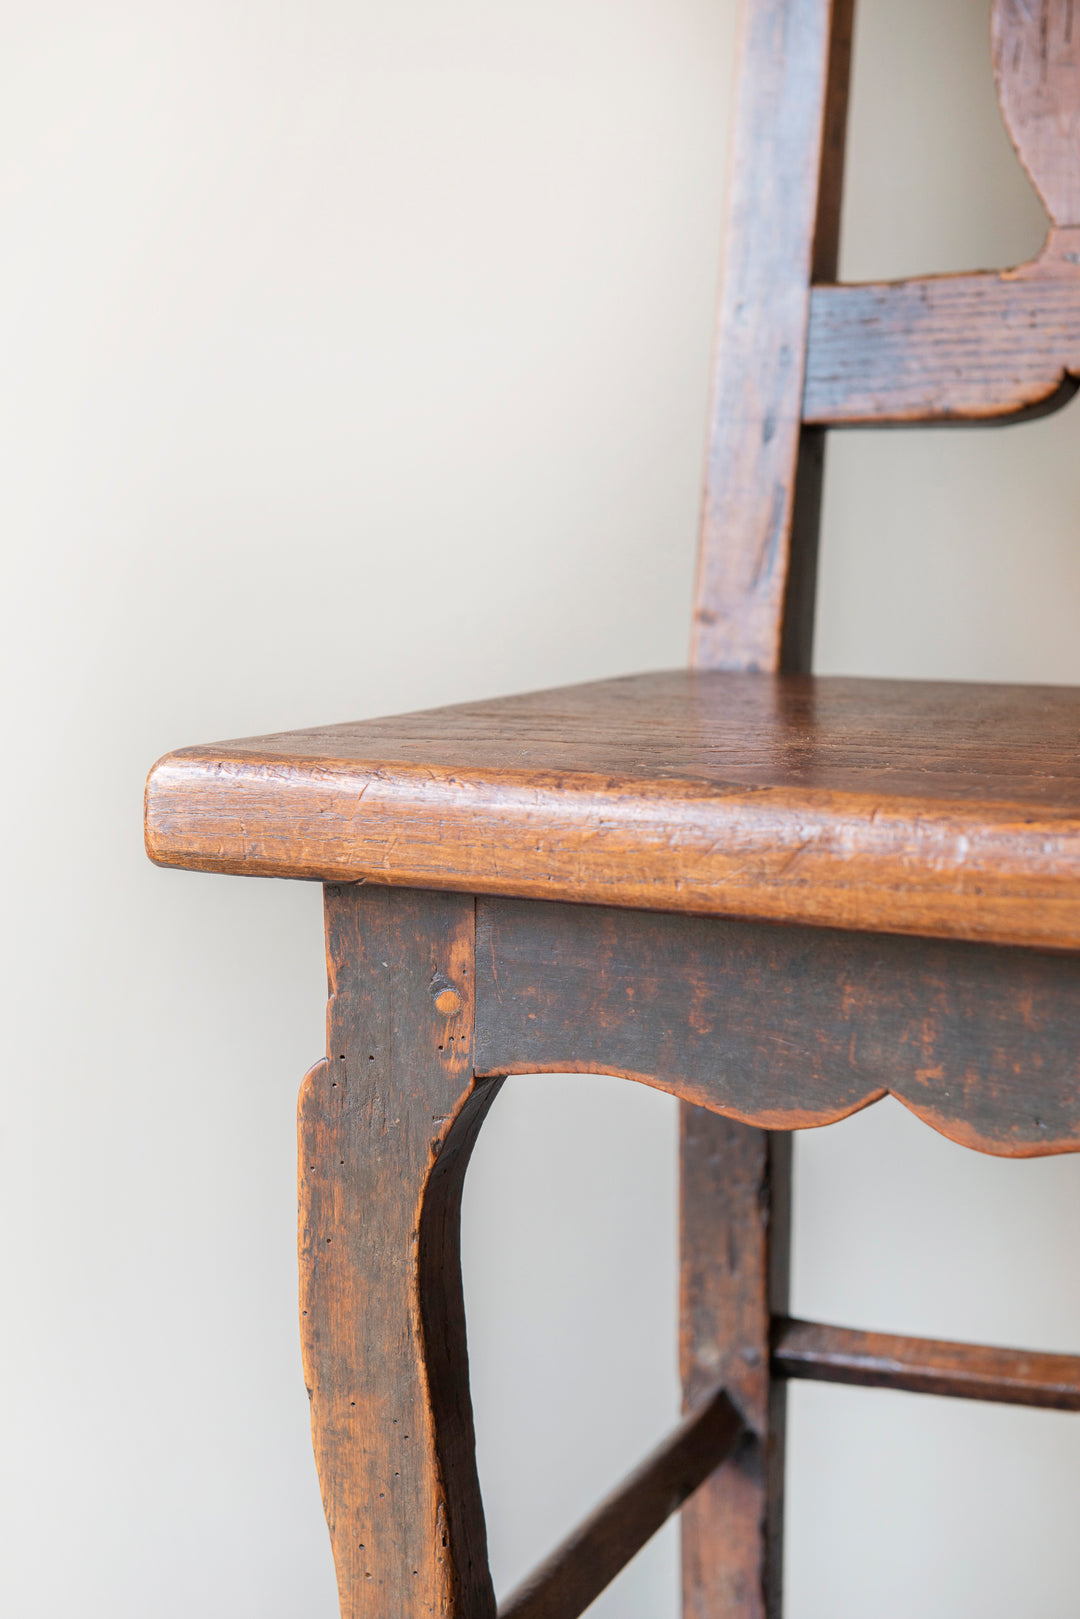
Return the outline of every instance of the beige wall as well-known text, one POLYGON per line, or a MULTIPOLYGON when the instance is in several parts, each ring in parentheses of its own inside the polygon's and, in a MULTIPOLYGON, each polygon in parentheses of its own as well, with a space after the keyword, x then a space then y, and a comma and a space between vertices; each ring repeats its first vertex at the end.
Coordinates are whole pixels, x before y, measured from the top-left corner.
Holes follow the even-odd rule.
MULTIPOLYGON (((335 1607, 295 1338, 293 1107, 298 1078, 322 1048, 323 991, 318 890, 156 872, 141 857, 138 809, 145 767, 171 745, 682 662, 686 642, 730 86, 732 0, 305 0, 34 0, 0 7, 0 372, 7 851, 0 1356, 0 1611, 14 1619, 329 1619, 335 1607)), ((466 1254, 480 1442, 497 1578, 505 1586, 674 1416, 674 1111, 667 1099, 611 1079, 512 1081, 483 1137, 467 1191, 466 1254)), ((831 447, 818 662, 825 671, 1080 681, 1080 409, 1004 433, 849 434, 831 447)), ((1076 1617, 1080 1432, 1068 1418, 836 1390, 797 1389, 793 1419, 789 1619, 1076 1617)), ((1080 1162, 1006 1164, 964 1155, 888 1104, 797 1145, 796 1308, 842 1322, 1080 1348, 1080 1162)), ((986 0, 861 0, 845 273, 858 277, 1002 263, 1033 250, 1041 219, 997 121, 988 68, 986 0)), ((596 1608, 610 1619, 673 1615, 674 1536, 667 1532, 596 1608)))

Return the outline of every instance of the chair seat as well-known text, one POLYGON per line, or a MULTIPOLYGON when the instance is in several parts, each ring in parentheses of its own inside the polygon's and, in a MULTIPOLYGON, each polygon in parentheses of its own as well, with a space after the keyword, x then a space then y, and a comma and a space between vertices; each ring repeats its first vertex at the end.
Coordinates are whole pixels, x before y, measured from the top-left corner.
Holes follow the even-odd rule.
POLYGON ((158 761, 146 785, 146 849, 158 864, 222 872, 456 890, 1077 950, 1080 944, 1080 689, 796 677, 679 671, 641 675, 379 719, 183 749, 158 761))

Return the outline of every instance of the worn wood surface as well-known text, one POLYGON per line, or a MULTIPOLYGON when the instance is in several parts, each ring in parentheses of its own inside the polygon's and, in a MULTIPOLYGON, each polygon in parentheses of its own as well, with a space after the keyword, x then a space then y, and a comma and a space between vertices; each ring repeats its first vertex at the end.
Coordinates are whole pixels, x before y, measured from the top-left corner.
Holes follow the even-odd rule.
POLYGON ((624 1074, 760 1127, 785 1130, 831 1123, 890 1092, 943 1135, 979 1150, 1016 1158, 1080 1149, 1080 958, 1057 953, 619 911, 611 909, 494 899, 477 901, 477 1072, 601 1072, 624 1074))
MULTIPOLYGON (((1044 251, 1032 262, 1005 272, 926 277, 891 283, 813 286, 811 297, 802 411, 804 422, 827 426, 927 422, 1016 420, 1054 410, 1074 396, 1080 377, 1080 34, 1072 0, 997 0, 993 12, 994 66, 1002 112, 1019 157, 1047 210, 1052 228, 1044 251)), ((831 283, 833 275, 818 273, 815 282, 831 283)))
POLYGON ((992 24, 994 67, 1000 104, 1013 144, 1053 223, 1059 227, 1080 226, 1080 24, 1074 0, 995 0, 992 24))
POLYGON ((343 1619, 391 1619, 404 1614, 493 1619, 495 1609, 475 1466, 458 1249, 460 1192, 472 1142, 498 1086, 473 1083, 473 903, 461 896, 328 887, 326 905, 329 990, 327 1058, 304 1080, 299 1111, 301 1332, 315 1453, 334 1554, 343 1619))
POLYGON ((1072 689, 830 679, 679 671, 652 674, 401 717, 183 750, 155 766, 147 790, 147 848, 159 863, 200 869, 441 888, 1059 947, 1080 949, 1080 692, 1072 689))
MULTIPOLYGON (((1042 256, 1018 270, 860 287, 835 286, 851 20, 851 0, 744 0, 738 109, 693 645, 697 674, 648 676, 421 715, 184 750, 155 766, 147 788, 147 849, 162 865, 328 880, 329 1056, 305 1080, 300 1107, 302 1324, 313 1433, 345 1619, 493 1619, 473 1446, 458 1254, 458 1206, 468 1154, 503 1072, 556 1068, 624 1072, 682 1097, 682 1364, 689 1406, 724 1379, 746 1428, 733 1459, 698 1490, 683 1513, 685 1619, 778 1619, 785 1379, 808 1374, 1062 1405, 1077 1391, 1071 1360, 896 1339, 790 1322, 778 1326, 770 1378, 769 1318, 787 1310, 790 1139, 754 1127, 825 1122, 891 1090, 938 1130, 985 1150, 1020 1156, 1080 1147, 1078 961, 1040 948, 1080 952, 1080 696, 1062 691, 777 679, 809 670, 825 428, 850 423, 1012 419, 1057 408, 1080 377, 1080 34, 1071 0, 995 0, 994 65, 1007 127, 1054 225, 1042 256), (474 964, 474 892, 479 901, 480 957, 474 964)), ((658 1500, 641 1482, 600 1513, 518 1606, 517 1619, 571 1609, 537 1607, 628 1542, 621 1516, 658 1500)))
POLYGON ((771 1313, 787 1309, 790 1228, 791 1141, 789 1136, 770 1135, 692 1105, 681 1108, 680 1185, 680 1367, 685 1407, 692 1409, 713 1380, 722 1379, 748 1425, 729 1464, 712 1475, 683 1509, 681 1528, 682 1598, 684 1619, 758 1619, 779 1615, 781 1606, 783 1483, 786 1394, 783 1382, 770 1380, 769 1337, 771 1313))
POLYGON ((732 1452, 743 1428, 743 1420, 725 1391, 713 1391, 655 1451, 499 1606, 499 1619, 577 1619, 674 1512, 732 1452))
POLYGON ((795 508, 810 281, 815 258, 827 269, 837 219, 851 0, 745 0, 742 10, 734 133, 691 660, 700 667, 775 669, 780 664, 795 508), (819 212, 824 156, 831 183, 825 187, 832 204, 819 212), (837 43, 830 76, 830 47, 837 43))
POLYGON ((773 1376, 906 1390, 915 1392, 1068 1411, 1080 1411, 1080 1356, 1001 1348, 853 1330, 780 1317, 774 1322, 772 1358, 773 1376))
POLYGON ((817 286, 812 288, 803 410, 804 421, 825 426, 902 424, 920 422, 1003 422, 1047 413, 1073 398, 1080 378, 1080 230, 1057 232, 1038 261, 1009 272, 942 276, 896 282, 817 286))
MULTIPOLYGON (((851 0, 743 0, 737 104, 690 660, 697 669, 807 675, 811 662, 825 449, 825 430, 802 419, 811 283, 833 281, 837 275, 854 8, 851 0)), ((680 1107, 680 1354, 684 1404, 694 1404, 713 1369, 723 1367, 752 1421, 734 1463, 711 1477, 682 1514, 682 1610, 684 1619, 779 1619, 781 1598, 785 1388, 769 1381, 769 1308, 786 1308, 791 1143, 683 1103, 680 1107)), ((725 830, 709 845, 710 855, 743 840, 725 830)), ((688 898, 694 885, 679 877, 675 892, 688 898)), ((689 847, 673 825, 675 846, 689 847)))

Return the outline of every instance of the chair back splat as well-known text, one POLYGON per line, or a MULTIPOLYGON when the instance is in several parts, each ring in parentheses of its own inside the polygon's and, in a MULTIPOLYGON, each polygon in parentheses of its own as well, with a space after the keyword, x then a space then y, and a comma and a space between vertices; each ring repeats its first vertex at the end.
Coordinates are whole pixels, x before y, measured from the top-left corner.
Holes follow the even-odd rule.
POLYGON ((1080 20, 1074 20, 1074 0, 997 0, 993 10, 993 60, 1001 108, 1014 146, 1048 213, 1049 233, 1039 257, 1017 268, 859 285, 835 285, 852 28, 853 0, 744 0, 740 72, 692 653, 697 668, 809 670, 822 462, 821 428, 855 425, 1016 421, 1053 411, 1073 397, 1080 378, 1080 20))

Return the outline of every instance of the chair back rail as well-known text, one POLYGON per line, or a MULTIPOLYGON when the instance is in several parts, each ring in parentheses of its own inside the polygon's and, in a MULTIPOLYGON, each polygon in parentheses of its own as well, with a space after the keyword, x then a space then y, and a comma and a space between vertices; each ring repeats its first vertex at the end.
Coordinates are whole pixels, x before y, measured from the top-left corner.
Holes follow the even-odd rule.
POLYGON ((996 0, 991 18, 994 68, 1002 114, 1017 153, 1047 212, 1050 229, 1042 253, 1020 268, 857 285, 835 284, 852 27, 850 0, 744 0, 740 76, 691 657, 696 667, 804 671, 810 666, 824 431, 829 426, 1014 421, 1051 412, 1070 400, 1080 384, 1080 21, 1071 0, 996 0))

